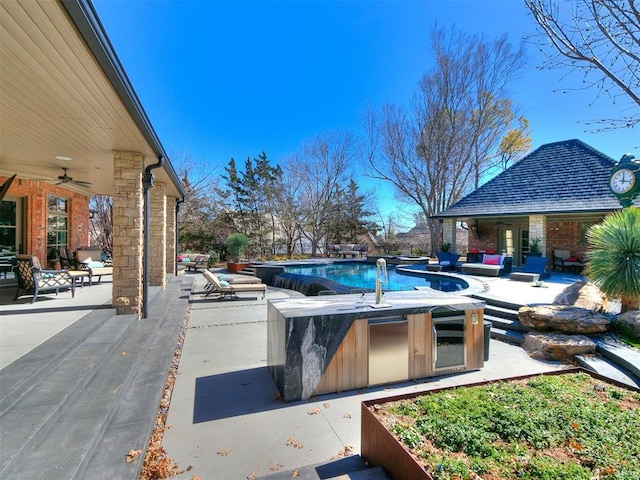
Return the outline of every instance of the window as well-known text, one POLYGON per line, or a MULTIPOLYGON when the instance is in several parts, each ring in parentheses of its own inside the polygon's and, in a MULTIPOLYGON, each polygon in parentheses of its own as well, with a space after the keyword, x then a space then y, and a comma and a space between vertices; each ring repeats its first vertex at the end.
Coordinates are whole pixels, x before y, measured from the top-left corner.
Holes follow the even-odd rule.
POLYGON ((9 200, 0 202, 0 254, 7 252, 8 253, 16 252, 17 240, 17 202, 9 200))
POLYGON ((50 195, 48 197, 48 226, 47 249, 47 255, 48 259, 58 258, 59 254, 59 248, 68 248, 68 200, 64 198, 50 195))
POLYGON ((597 222, 583 222, 579 224, 580 243, 582 244, 586 244, 588 243, 587 234, 588 230, 593 226, 597 224, 597 222))

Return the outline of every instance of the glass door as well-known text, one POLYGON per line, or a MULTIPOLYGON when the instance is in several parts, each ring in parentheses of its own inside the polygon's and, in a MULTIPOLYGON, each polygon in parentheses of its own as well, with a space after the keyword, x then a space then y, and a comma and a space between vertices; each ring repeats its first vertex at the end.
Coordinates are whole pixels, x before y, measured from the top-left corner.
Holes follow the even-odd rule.
POLYGON ((500 253, 512 257, 513 261, 513 265, 519 265, 519 254, 521 246, 518 241, 518 230, 510 227, 504 227, 499 230, 499 241, 498 248, 500 253))
POLYGON ((433 359, 435 372, 455 368, 464 367, 466 363, 465 333, 465 315, 460 316, 442 317, 433 317, 433 359))

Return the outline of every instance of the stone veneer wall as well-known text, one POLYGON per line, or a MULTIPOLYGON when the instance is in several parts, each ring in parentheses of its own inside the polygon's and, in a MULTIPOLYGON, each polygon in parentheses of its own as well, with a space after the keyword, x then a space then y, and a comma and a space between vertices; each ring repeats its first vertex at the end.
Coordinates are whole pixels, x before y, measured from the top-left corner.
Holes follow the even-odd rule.
POLYGON ((170 274, 174 274, 177 260, 176 258, 175 243, 176 227, 175 223, 176 203, 174 198, 166 198, 166 245, 165 252, 166 258, 165 263, 166 273, 170 274))
POLYGON ((113 305, 116 309, 118 314, 136 313, 140 317, 143 288, 142 281, 143 217, 143 199, 142 176, 144 161, 142 154, 131 152, 114 152, 113 227, 113 256, 114 264, 113 287, 113 305))
POLYGON ((148 247, 149 261, 149 284, 155 286, 162 286, 164 289, 166 285, 166 252, 167 234, 166 230, 167 200, 165 194, 165 185, 157 181, 152 189, 149 190, 149 243, 148 247))

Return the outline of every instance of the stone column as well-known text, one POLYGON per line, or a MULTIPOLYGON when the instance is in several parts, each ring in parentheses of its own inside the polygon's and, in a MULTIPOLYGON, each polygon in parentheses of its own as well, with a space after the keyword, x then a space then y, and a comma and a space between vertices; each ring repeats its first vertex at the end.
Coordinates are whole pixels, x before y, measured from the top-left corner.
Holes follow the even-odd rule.
POLYGON ((167 197, 166 202, 166 273, 172 275, 175 273, 175 265, 177 253, 175 250, 175 243, 176 225, 175 220, 176 206, 175 199, 167 197))
POLYGON ((140 153, 132 152, 114 152, 113 166, 114 170, 113 175, 114 186, 113 191, 113 262, 114 266, 113 283, 113 296, 112 303, 118 314, 137 314, 140 318, 143 289, 142 277, 143 267, 143 199, 142 176, 144 164, 144 158, 140 153))
POLYGON ((167 220, 166 218, 167 214, 165 190, 165 185, 157 181, 149 191, 149 245, 147 246, 149 257, 149 285, 160 286, 164 289, 166 285, 166 249, 167 237, 166 233, 167 220))
POLYGON ((455 253, 457 252, 456 224, 456 220, 451 218, 445 218, 442 225, 443 229, 443 244, 448 243, 451 245, 450 252, 455 253))
POLYGON ((541 240, 539 246, 539 250, 543 256, 547 256, 546 253, 546 227, 547 219, 545 215, 529 215, 529 241, 539 238, 541 240))

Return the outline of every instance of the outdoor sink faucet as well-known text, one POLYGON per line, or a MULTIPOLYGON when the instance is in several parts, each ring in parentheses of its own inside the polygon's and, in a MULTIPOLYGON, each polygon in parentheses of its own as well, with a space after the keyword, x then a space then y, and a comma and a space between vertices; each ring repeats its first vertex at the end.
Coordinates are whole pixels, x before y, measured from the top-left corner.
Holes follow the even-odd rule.
POLYGON ((384 258, 379 258, 376 263, 376 274, 375 297, 375 304, 377 305, 381 304, 382 296, 382 284, 388 282, 388 275, 387 271, 386 262, 384 258))

